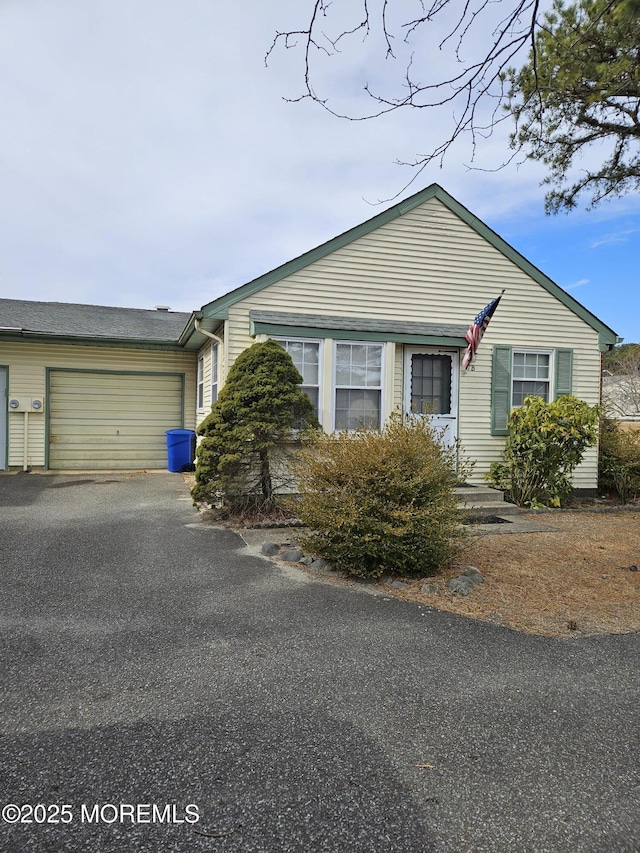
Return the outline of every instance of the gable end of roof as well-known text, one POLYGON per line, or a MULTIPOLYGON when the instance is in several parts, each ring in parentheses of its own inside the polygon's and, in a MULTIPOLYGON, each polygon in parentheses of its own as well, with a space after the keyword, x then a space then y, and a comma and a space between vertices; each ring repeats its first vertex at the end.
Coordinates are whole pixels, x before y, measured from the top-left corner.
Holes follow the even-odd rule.
POLYGON ((226 319, 229 307, 315 262, 407 213, 432 198, 436 198, 484 239, 598 333, 600 348, 604 351, 620 341, 615 332, 554 282, 483 222, 437 184, 432 184, 426 188, 349 230, 216 299, 202 307, 202 315, 206 318, 226 319))

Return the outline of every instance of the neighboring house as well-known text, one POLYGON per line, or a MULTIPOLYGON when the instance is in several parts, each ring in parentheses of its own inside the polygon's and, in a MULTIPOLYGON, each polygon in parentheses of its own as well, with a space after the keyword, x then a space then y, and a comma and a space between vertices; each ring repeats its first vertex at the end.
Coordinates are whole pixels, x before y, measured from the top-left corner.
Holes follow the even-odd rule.
MULTIPOLYGON (((617 343, 617 335, 436 184, 431 186, 345 233, 217 299, 195 312, 181 337, 182 344, 198 347, 198 421, 202 421, 236 357, 253 342, 270 337, 280 341, 292 355, 325 430, 352 428, 363 421, 378 426, 396 407, 407 413, 435 410, 434 422, 447 430, 447 439, 459 438, 468 456, 477 461, 473 479, 479 481, 502 450, 510 410, 528 394, 538 394, 550 400, 569 391, 592 405, 600 401, 601 354, 617 343), (466 346, 465 334, 475 315, 503 290, 507 290, 488 328, 471 369, 464 371, 460 365, 466 346)), ((592 447, 574 476, 574 487, 591 490, 597 487, 597 451, 592 447)))
POLYGON ((603 404, 608 414, 612 417, 618 419, 640 420, 640 372, 635 375, 610 375, 605 372, 603 379, 603 404))
MULTIPOLYGON (((49 330, 46 340, 14 330, 0 330, 0 365, 8 365, 10 395, 46 394, 43 416, 29 415, 31 464, 74 468, 58 449, 65 373, 72 372, 72 386, 81 386, 83 370, 92 372, 91 405, 100 408, 98 431, 103 429, 110 408, 100 371, 127 370, 139 376, 130 380, 131 387, 151 388, 141 374, 184 374, 185 397, 181 423, 189 427, 205 418, 236 357, 255 341, 274 337, 290 352, 325 430, 354 428, 363 422, 378 427, 396 408, 414 416, 431 416, 450 442, 459 437, 467 455, 477 461, 473 479, 479 481, 502 450, 510 410, 528 394, 538 394, 549 400, 569 391, 592 405, 600 400, 601 354, 617 342, 616 334, 526 260, 495 233, 435 184, 349 231, 213 301, 191 315, 60 305, 62 342, 49 330), (98 332, 80 323, 72 336, 63 330, 77 308, 90 312, 113 311, 112 318, 139 316, 165 324, 163 340, 145 344, 135 336, 153 338, 138 328, 136 334, 117 337, 108 321, 103 328, 102 347, 95 347, 98 332), (506 290, 469 371, 461 368, 466 332, 477 313, 506 290)), ((597 452, 591 448, 573 479, 577 489, 597 488, 597 452)), ((21 465, 20 418, 10 414, 9 463, 21 465)), ((107 453, 116 468, 137 457, 123 454, 111 434, 107 453)), ((162 415, 158 424, 157 460, 160 456, 159 432, 180 424, 162 415)), ((95 446, 86 448, 86 467, 101 467, 95 446)), ((80 390, 68 423, 82 416, 84 391, 80 390)), ((17 319, 8 323, 0 300, 0 326, 27 326, 17 319)))
POLYGON ((167 463, 166 429, 194 426, 196 356, 179 345, 177 340, 190 315, 162 310, 145 310, 0 299, 0 400, 0 467, 42 467, 56 469, 165 468, 167 463))

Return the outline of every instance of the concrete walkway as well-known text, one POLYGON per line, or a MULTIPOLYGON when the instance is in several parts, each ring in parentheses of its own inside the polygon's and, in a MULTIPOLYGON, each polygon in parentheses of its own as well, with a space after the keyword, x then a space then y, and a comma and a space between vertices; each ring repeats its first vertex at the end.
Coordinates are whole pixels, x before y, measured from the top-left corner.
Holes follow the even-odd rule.
POLYGON ((17 804, 20 821, 29 816, 24 804, 49 805, 44 822, 0 824, 2 853, 130 853, 134 851, 302 851, 425 852, 636 853, 640 848, 638 708, 638 635, 612 636, 565 641, 531 637, 362 590, 337 587, 250 554, 239 535, 199 523, 180 474, 83 476, 6 476, 0 478, 1 688, 0 787, 2 805, 17 804))

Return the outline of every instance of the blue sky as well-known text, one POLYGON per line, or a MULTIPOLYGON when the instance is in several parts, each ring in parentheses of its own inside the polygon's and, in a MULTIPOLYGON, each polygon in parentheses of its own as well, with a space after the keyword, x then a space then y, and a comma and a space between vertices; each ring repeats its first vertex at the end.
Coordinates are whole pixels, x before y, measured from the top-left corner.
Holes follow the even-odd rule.
MULTIPOLYGON (((413 174, 395 160, 410 160, 446 135, 451 117, 447 111, 396 113, 375 122, 341 122, 310 102, 286 103, 301 92, 299 55, 279 50, 265 68, 264 57, 276 30, 300 26, 308 0, 245 0, 230 7, 205 0, 55 0, 2 0, 0 16, 0 296, 141 307, 167 304, 177 311, 193 309, 380 212, 398 192, 404 197, 436 181, 625 339, 640 341, 637 248, 640 244, 640 199, 630 196, 587 211, 547 218, 543 211, 542 169, 530 162, 490 172, 506 158, 508 128, 504 125, 478 148, 475 170, 469 170, 470 148, 464 140, 449 153, 443 166, 426 169, 410 189, 400 192, 413 174)), ((337 108, 361 109, 363 80, 387 81, 390 66, 379 58, 374 37, 351 56, 348 51, 317 73, 337 108)), ((428 55, 434 74, 442 57, 435 53, 428 55)))

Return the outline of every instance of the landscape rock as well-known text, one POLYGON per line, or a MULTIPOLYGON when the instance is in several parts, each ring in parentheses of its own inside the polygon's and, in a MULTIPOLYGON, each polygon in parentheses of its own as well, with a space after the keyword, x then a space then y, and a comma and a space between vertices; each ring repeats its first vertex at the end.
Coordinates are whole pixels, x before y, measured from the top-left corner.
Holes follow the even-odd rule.
POLYGON ((281 560, 288 562, 299 562, 304 556, 303 552, 298 549, 294 548, 289 549, 284 551, 281 555, 281 560))
POLYGON ((395 580, 391 581, 390 585, 392 588, 399 589, 404 589, 408 588, 408 584, 404 582, 395 580))
POLYGON ((467 582, 472 584, 481 583, 485 580, 481 573, 476 571, 471 573, 467 571, 461 577, 467 582))
POLYGON ((468 576, 459 576, 449 580, 448 584, 448 588, 454 592, 463 596, 468 596, 471 590, 473 583, 468 576))
POLYGON ((272 542, 264 541, 261 546, 260 551, 265 556, 273 556, 277 554, 280 550, 278 545, 272 542))
POLYGON ((428 583, 421 586, 421 592, 432 595, 439 594, 439 587, 435 584, 428 583))
POLYGON ((332 566, 328 562, 321 558, 317 558, 311 562, 310 567, 317 570, 332 571, 332 566))
POLYGON ((301 564, 306 565, 310 565, 314 562, 314 558, 310 556, 303 556, 299 561, 301 564))

